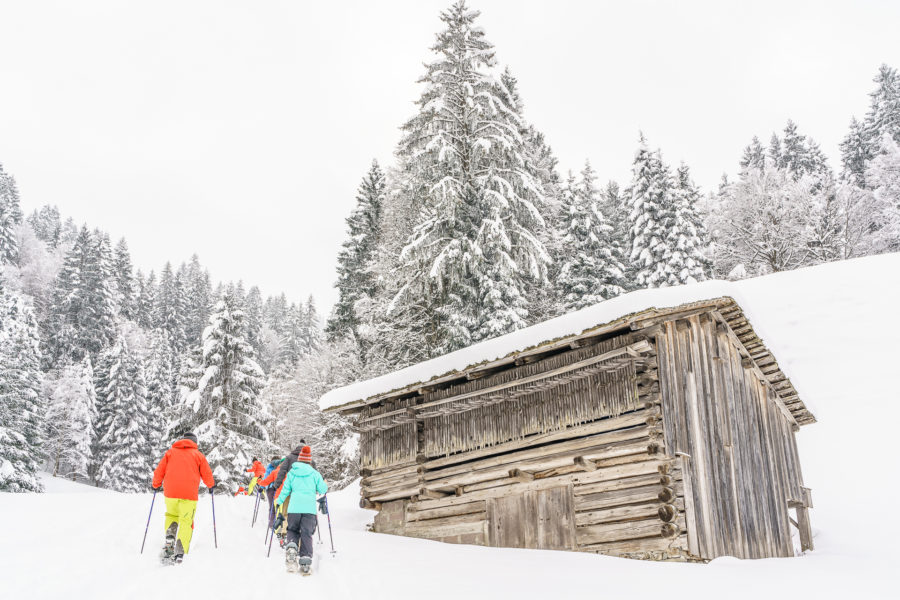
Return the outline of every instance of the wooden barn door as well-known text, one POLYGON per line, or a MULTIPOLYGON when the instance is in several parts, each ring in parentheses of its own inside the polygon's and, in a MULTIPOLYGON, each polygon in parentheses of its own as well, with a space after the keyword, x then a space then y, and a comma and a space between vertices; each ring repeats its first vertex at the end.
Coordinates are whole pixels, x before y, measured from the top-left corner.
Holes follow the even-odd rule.
POLYGON ((533 490, 489 500, 487 506, 490 545, 498 547, 529 548, 564 550, 574 549, 574 504, 572 486, 561 486, 545 490, 533 490))

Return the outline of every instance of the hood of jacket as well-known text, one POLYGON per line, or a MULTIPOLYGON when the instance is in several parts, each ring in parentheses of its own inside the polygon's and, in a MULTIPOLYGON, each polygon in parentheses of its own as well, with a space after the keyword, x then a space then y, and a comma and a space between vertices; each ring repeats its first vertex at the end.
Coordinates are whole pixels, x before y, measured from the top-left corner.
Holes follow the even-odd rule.
POLYGON ((193 442, 192 440, 186 439, 181 439, 172 444, 172 448, 183 449, 197 449, 198 447, 197 443, 193 442))
POLYGON ((307 463, 297 461, 292 465, 291 470, 291 474, 295 476, 303 477, 312 475, 315 472, 311 465, 307 463))

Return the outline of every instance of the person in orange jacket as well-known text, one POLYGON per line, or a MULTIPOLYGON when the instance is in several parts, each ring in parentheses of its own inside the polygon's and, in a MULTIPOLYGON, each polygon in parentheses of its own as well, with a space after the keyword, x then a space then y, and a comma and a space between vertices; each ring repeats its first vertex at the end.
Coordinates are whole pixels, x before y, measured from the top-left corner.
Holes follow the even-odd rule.
POLYGON ((252 495, 254 489, 257 484, 259 479, 262 479, 265 473, 265 468, 259 460, 260 459, 254 457, 252 460, 252 466, 244 471, 253 474, 253 476, 246 491, 246 495, 252 495))
POLYGON ((206 457, 199 451, 196 434, 186 433, 167 450, 154 471, 152 485, 155 490, 162 486, 164 494, 166 507, 164 524, 166 535, 166 540, 162 556, 162 560, 180 563, 183 559, 183 555, 188 552, 193 530, 193 523, 198 497, 199 482, 202 480, 212 494, 215 486, 215 481, 206 457))

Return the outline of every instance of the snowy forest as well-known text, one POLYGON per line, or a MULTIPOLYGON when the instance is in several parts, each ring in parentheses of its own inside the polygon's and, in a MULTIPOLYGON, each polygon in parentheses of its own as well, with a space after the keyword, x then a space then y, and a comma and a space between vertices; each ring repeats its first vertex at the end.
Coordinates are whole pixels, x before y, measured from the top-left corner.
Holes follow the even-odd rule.
POLYGON ((325 391, 428 359, 637 289, 685 284, 712 278, 739 279, 826 262, 900 250, 900 74, 887 64, 876 68, 868 112, 850 120, 838 165, 831 165, 815 140, 791 120, 775 133, 759 132, 744 149, 733 148, 735 169, 713 190, 700 190, 687 164, 670 165, 645 133, 635 132, 632 174, 630 181, 608 181, 587 161, 575 172, 562 173, 547 138, 527 118, 515 75, 499 63, 474 10, 459 1, 440 15, 443 23, 419 82, 422 90, 413 115, 402 126, 392 165, 373 162, 361 181, 337 263, 338 301, 323 324, 312 299, 291 304, 283 295, 263 299, 259 289, 238 283, 213 283, 196 255, 176 268, 168 262, 158 273, 134 271, 125 239, 113 245, 106 233, 63 218, 54 205, 23 215, 13 174, 0 172, 0 491, 39 491, 38 470, 123 491, 146 490, 153 464, 179 431, 196 430, 222 490, 235 490, 251 457, 283 453, 303 438, 312 445, 321 473, 340 488, 356 476, 356 437, 347 421, 318 411, 317 400, 325 391))

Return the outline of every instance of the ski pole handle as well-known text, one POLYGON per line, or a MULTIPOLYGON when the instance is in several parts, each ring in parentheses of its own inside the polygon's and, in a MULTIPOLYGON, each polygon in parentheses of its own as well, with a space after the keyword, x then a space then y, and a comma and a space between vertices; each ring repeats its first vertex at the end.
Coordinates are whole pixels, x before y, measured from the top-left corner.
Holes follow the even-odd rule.
POLYGON ((148 516, 147 524, 145 527, 145 532, 143 538, 141 549, 140 553, 142 554, 145 546, 146 538, 149 527, 149 525, 152 515, 153 507, 155 503, 155 499, 158 489, 155 488, 153 494, 151 503, 150 512, 148 516))

